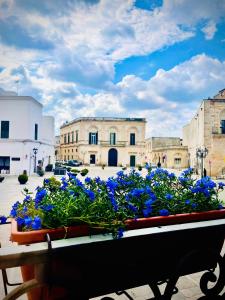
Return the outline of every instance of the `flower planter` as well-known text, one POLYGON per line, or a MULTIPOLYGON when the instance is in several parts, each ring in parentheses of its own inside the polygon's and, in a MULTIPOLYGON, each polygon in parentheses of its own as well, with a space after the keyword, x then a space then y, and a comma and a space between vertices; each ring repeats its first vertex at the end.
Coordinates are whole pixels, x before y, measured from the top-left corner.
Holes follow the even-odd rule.
MULTIPOLYGON (((18 231, 16 221, 12 219, 12 225, 11 240, 20 244, 29 244, 38 242, 42 242, 46 240, 46 234, 49 233, 51 240, 89 235, 91 232, 87 225, 83 225, 65 228, 51 229, 44 229, 35 231, 23 232, 18 231)), ((163 217, 158 217, 146 218, 134 220, 127 220, 126 225, 128 230, 135 229, 153 227, 165 225, 179 224, 184 223, 192 222, 225 218, 225 208, 220 210, 195 213, 174 215, 163 217)), ((28 300, 49 299, 58 299, 64 295, 64 290, 59 288, 53 288, 51 291, 51 296, 48 296, 48 288, 39 288, 35 289, 28 293, 28 300)), ((33 278, 34 278, 34 268, 33 264, 28 266, 22 266, 21 269, 24 282, 33 278)), ((53 263, 52 267, 54 271, 53 272, 57 271, 57 274, 61 272, 60 267, 65 270, 64 261, 59 262, 53 263)), ((73 272, 68 271, 67 276, 71 275, 73 278, 73 272)), ((160 249, 153 250, 157 253, 160 249)), ((164 245, 164 251, 166 251, 166 245, 164 245)), ((221 239, 218 244, 221 245, 221 239)), ((165 260, 163 256, 161 260, 165 260)), ((181 246, 186 248, 187 246, 181 246)), ((109 267, 112 267, 112 263, 109 267)), ((155 245, 159 246, 157 245, 158 241, 155 245)), ((201 270, 201 267, 198 269, 201 270)), ((176 244, 176 238, 175 241, 176 244)))

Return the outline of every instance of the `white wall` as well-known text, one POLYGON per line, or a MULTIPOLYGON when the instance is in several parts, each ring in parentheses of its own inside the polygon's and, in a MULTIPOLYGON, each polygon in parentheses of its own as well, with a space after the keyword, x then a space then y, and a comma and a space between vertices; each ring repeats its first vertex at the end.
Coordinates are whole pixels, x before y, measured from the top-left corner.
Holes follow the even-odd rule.
POLYGON ((34 170, 34 159, 33 148, 37 148, 38 150, 36 161, 42 160, 44 169, 48 163, 54 163, 55 158, 54 151, 54 118, 52 117, 42 115, 42 105, 32 97, 12 96, 0 96, 0 121, 10 121, 9 132, 9 139, 0 139, 0 156, 10 156, 10 174, 17 175, 26 170, 28 174, 32 174, 34 170), (38 140, 34 141, 35 133, 35 124, 38 124, 38 140), (19 162, 12 160, 12 158, 20 158, 19 162))

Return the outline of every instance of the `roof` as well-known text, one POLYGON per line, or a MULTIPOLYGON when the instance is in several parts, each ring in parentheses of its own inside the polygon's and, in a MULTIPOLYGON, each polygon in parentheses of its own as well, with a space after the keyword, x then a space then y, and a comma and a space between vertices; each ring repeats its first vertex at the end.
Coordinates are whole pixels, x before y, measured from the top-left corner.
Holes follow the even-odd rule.
POLYGON ((146 119, 144 118, 128 118, 110 117, 82 117, 73 120, 69 122, 64 123, 60 128, 62 128, 78 122, 87 121, 114 121, 119 122, 119 121, 136 122, 145 122, 146 124, 146 119))
POLYGON ((0 96, 0 102, 1 100, 14 101, 31 101, 36 104, 37 104, 42 107, 44 106, 38 101, 34 98, 30 96, 0 96))

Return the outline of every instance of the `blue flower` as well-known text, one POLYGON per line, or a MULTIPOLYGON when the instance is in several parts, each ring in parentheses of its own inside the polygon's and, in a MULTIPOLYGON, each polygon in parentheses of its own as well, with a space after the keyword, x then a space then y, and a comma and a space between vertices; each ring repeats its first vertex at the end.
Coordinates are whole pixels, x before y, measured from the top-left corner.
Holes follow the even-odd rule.
POLYGON ((91 183, 91 178, 90 177, 86 177, 85 180, 86 183, 91 183))
POLYGON ((93 191, 86 189, 85 190, 86 195, 87 194, 91 201, 94 201, 95 197, 95 195, 93 191))
POLYGON ((24 202, 29 202, 31 199, 32 198, 28 195, 24 198, 23 202, 26 203, 24 202))
POLYGON ((142 210, 144 217, 149 217, 147 216, 151 215, 152 211, 152 207, 148 206, 150 207, 146 207, 148 208, 142 210))
POLYGON ((50 182, 50 180, 48 179, 44 179, 44 184, 49 184, 50 182))
POLYGON ((32 229, 37 230, 41 228, 41 220, 39 216, 35 216, 33 221, 32 224, 32 229))
POLYGON ((123 228, 119 228, 117 232, 117 238, 122 238, 123 236, 124 229, 123 228))
POLYGON ((14 219, 17 215, 17 213, 16 209, 12 209, 10 213, 10 214, 14 219))
POLYGON ((72 190, 68 190, 68 191, 70 195, 74 195, 76 193, 72 190))
POLYGON ((225 207, 221 204, 219 204, 218 207, 218 209, 223 209, 225 207))
POLYGON ((132 204, 129 203, 128 206, 128 210, 129 208, 132 212, 137 213, 138 212, 138 208, 132 204))
POLYGON ((2 216, 0 216, 0 224, 6 224, 7 218, 8 217, 2 216))
POLYGON ((145 192, 143 188, 135 188, 135 190, 134 188, 132 192, 131 190, 131 195, 134 197, 138 197, 145 192))
POLYGON ((21 226, 24 224, 24 218, 20 217, 17 217, 16 220, 18 225, 21 226))
POLYGON ((171 179, 174 179, 175 178, 175 174, 174 173, 170 173, 169 175, 168 173, 168 177, 171 179))
POLYGON ((168 194, 165 195, 165 197, 167 200, 171 200, 173 197, 173 195, 172 195, 168 193, 168 194))
POLYGON ((192 208, 196 208, 197 206, 197 204, 195 203, 193 203, 191 204, 192 208))
POLYGON ((119 171, 118 173, 117 171, 117 176, 120 177, 121 177, 125 174, 124 173, 123 171, 119 171))
POLYGON ((219 189, 223 189, 223 188, 225 185, 225 183, 221 182, 219 182, 218 185, 219 189))
POLYGON ((146 207, 151 207, 151 206, 154 202, 154 200, 150 199, 146 201, 145 202, 146 207))
POLYGON ((24 218, 24 225, 27 227, 31 226, 32 222, 32 218, 27 216, 24 218))
POLYGON ((55 207, 51 204, 48 204, 41 206, 42 210, 46 211, 47 212, 53 209, 55 207))
POLYGON ((188 205, 192 202, 188 199, 186 201, 185 199, 185 204, 188 205))
POLYGON ((115 189, 118 187, 118 183, 117 182, 110 179, 108 179, 106 183, 106 185, 110 190, 115 189))
POLYGON ((168 210, 167 209, 163 209, 159 211, 160 216, 168 216, 170 214, 168 210))

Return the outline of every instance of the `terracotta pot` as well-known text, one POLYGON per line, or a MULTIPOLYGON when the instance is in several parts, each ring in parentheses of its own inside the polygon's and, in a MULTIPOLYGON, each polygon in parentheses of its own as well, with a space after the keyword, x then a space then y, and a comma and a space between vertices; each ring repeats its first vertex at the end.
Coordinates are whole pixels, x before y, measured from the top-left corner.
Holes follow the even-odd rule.
MULTIPOLYGON (((220 210, 216 210, 204 212, 196 213, 181 214, 166 216, 160 216, 148 218, 142 218, 135 220, 126 220, 126 227, 128 230, 151 227, 166 225, 178 224, 192 222, 225 218, 225 208, 220 210)), ((22 232, 18 231, 17 224, 16 220, 12 220, 11 240, 20 244, 29 244, 38 242, 42 242, 46 240, 46 234, 49 233, 51 240, 74 237, 89 235, 91 233, 97 233, 90 230, 87 225, 82 225, 65 228, 35 230, 37 231, 22 232)), ((48 288, 39 288, 35 289, 28 293, 28 300, 35 300, 43 299, 54 300, 63 298, 63 289, 55 288, 51 291, 51 296, 48 295, 48 288)), ((27 266, 22 266, 21 269, 23 280, 26 281, 34 278, 34 265, 29 265, 27 266)), ((56 263, 53 268, 60 272, 59 267, 60 264, 56 263)))
POLYGON ((181 214, 165 216, 160 216, 145 218, 140 218, 136 220, 131 219, 126 221, 127 229, 131 230, 134 229, 146 228, 151 227, 167 225, 178 224, 193 222, 210 220, 217 219, 225 218, 225 209, 220 209, 222 210, 215 210, 203 212, 197 212, 181 214))
MULTIPOLYGON (((18 231, 17 223, 13 218, 11 225, 11 241, 16 242, 21 245, 47 241, 46 240, 46 234, 49 233, 51 240, 76 237, 89 235, 91 233, 89 227, 86 225, 79 225, 71 227, 64 228, 50 229, 45 229, 33 231, 29 231, 25 232, 18 231)), ((49 300, 63 299, 65 293, 63 288, 53 288, 50 296, 49 294, 48 288, 43 288, 36 288, 31 290, 27 295, 29 300, 38 300, 42 299, 49 300)), ((34 265, 26 265, 21 267, 21 271, 22 277, 24 282, 30 280, 34 278, 34 265)), ((54 269, 58 271, 58 261, 53 266, 54 269)))

